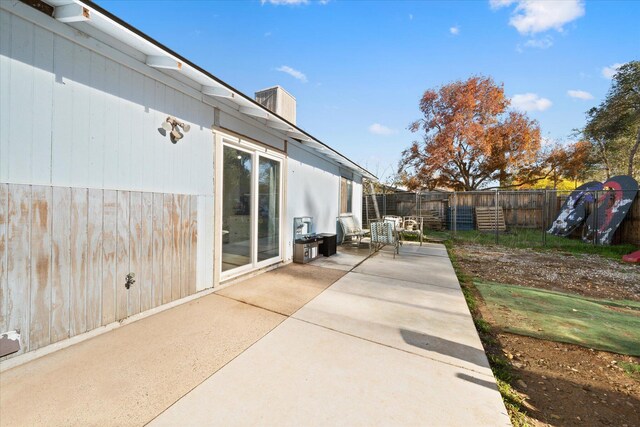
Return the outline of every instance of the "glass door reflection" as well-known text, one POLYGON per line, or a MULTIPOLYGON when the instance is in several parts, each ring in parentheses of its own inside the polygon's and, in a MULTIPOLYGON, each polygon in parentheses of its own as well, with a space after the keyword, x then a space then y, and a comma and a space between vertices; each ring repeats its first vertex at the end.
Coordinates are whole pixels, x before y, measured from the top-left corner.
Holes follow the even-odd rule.
POLYGON ((257 234, 257 261, 259 262, 274 258, 280 255, 280 176, 280 162, 276 160, 271 159, 260 156, 258 162, 258 192, 257 213, 258 217, 257 234))
POLYGON ((223 164, 222 221, 222 272, 244 266, 252 263, 252 175, 252 154, 228 146, 224 146, 223 151, 224 160, 223 164))

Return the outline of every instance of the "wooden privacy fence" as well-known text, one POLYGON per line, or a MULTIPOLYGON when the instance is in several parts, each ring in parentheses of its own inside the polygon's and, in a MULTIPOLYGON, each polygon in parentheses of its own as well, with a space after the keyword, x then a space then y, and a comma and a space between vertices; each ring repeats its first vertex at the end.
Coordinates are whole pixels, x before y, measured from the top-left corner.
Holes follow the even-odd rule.
POLYGON ((494 191, 488 191, 484 192, 456 192, 456 199, 457 206, 472 207, 495 207, 497 202, 498 206, 503 208, 503 214, 507 226, 511 227, 539 229, 548 226, 553 219, 549 219, 550 206, 548 202, 549 198, 547 193, 543 191, 501 191, 497 193, 494 191))
POLYGON ((628 243, 640 246, 640 194, 638 194, 635 199, 624 221, 614 235, 614 242, 628 243))
POLYGON ((0 184, 0 332, 20 330, 22 353, 65 339, 192 294, 196 292, 197 196, 189 195, 43 186, 0 184), (127 289, 126 285, 128 273, 135 273, 135 283, 127 289))
MULTIPOLYGON (((540 190, 521 190, 519 191, 497 191, 443 192, 439 191, 419 193, 403 192, 375 195, 381 216, 388 215, 411 216, 439 216, 443 223, 450 229, 453 222, 451 217, 456 214, 459 220, 477 207, 501 207, 507 229, 523 228, 543 230, 548 229, 559 213, 562 205, 572 191, 540 190)), ((629 212, 613 237, 613 243, 628 243, 640 245, 640 196, 636 196, 629 212)), ((372 196, 366 195, 363 199, 363 214, 362 223, 366 225, 370 221, 374 221, 376 216, 372 201, 372 196)), ((470 223, 473 229, 476 226, 470 223)))

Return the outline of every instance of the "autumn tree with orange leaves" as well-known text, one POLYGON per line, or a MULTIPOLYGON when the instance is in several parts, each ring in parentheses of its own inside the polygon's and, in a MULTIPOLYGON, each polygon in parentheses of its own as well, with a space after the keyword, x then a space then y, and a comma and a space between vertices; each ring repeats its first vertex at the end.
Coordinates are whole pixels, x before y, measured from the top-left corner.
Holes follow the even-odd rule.
POLYGON ((542 167, 545 169, 539 175, 540 178, 549 178, 553 184, 553 189, 557 188, 558 182, 563 179, 573 181, 577 186, 577 182, 587 179, 592 173, 592 167, 595 161, 592 152, 592 147, 590 142, 583 140, 564 145, 556 144, 552 146, 542 155, 543 159, 542 167))
POLYGON ((538 155, 540 147, 540 133, 539 124, 522 113, 508 109, 510 101, 505 97, 502 85, 496 85, 490 77, 474 76, 465 81, 455 81, 436 90, 428 90, 421 96, 420 107, 423 117, 412 124, 410 128, 413 132, 423 131, 422 141, 413 142, 409 148, 403 151, 399 171, 406 177, 404 184, 413 190, 423 188, 446 188, 454 190, 476 190, 497 182, 501 185, 507 185, 520 178, 520 182, 526 182, 528 176, 538 177, 540 170, 538 155))

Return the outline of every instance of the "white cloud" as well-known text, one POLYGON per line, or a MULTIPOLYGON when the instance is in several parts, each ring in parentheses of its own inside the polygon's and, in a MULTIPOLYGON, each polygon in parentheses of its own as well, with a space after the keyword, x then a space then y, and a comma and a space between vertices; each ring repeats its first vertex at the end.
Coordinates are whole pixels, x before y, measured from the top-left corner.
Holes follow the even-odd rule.
POLYGON ((409 16, 408 14, 409 20, 413 20, 414 17, 413 14, 409 14, 409 16))
POLYGON ((264 37, 270 37, 272 34, 272 32, 268 31, 270 32, 265 32, 264 35, 264 37))
POLYGON ((610 79, 614 78, 613 77, 621 66, 625 64, 621 63, 614 63, 613 65, 607 66, 602 69, 602 74, 605 78, 610 79))
POLYGON ((458 35, 460 31, 460 30, 459 26, 452 26, 454 27, 450 27, 449 32, 453 35, 458 35))
POLYGON ((546 31, 552 29, 562 31, 564 25, 581 17, 585 14, 584 0, 490 0, 490 5, 492 9, 496 9, 517 4, 510 18, 509 24, 516 28, 522 34, 533 34, 546 31))
POLYGON ((579 99, 584 100, 589 100, 594 98, 593 95, 588 92, 580 90, 568 90, 567 93, 570 97, 579 99))
POLYGON ((490 7, 493 9, 497 9, 503 7, 508 6, 515 2, 517 0, 490 0, 490 7))
POLYGON ((542 49, 546 49, 552 46, 553 44, 553 38, 550 36, 545 36, 545 37, 537 39, 531 39, 527 40, 524 44, 524 47, 542 49))
POLYGON ((369 132, 376 135, 390 135, 396 132, 392 129, 388 127, 378 123, 375 123, 368 127, 369 132))
POLYGON ((536 94, 532 93, 527 93, 523 94, 518 94, 514 95, 511 99, 511 104, 514 108, 525 111, 543 111, 551 107, 552 103, 549 99, 543 98, 536 94))
POLYGON ((284 65, 280 67, 275 70, 280 71, 290 75, 291 76, 299 80, 305 84, 308 80, 305 74, 300 71, 286 65, 284 65))

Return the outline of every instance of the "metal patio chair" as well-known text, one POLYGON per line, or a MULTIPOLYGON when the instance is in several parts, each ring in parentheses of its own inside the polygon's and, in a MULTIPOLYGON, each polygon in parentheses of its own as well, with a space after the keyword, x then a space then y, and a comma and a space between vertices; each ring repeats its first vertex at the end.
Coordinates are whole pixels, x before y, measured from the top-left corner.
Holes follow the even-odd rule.
POLYGON ((387 215, 383 217, 383 221, 386 222, 392 222, 395 226, 395 230, 398 231, 398 232, 404 228, 403 218, 401 216, 391 215, 387 215))
POLYGON ((393 252, 395 260, 396 253, 399 254, 400 241, 398 232, 395 227, 395 222, 383 221, 381 222, 372 222, 370 225, 371 240, 370 238, 370 252, 379 250, 386 245, 394 245, 394 250, 393 252))
POLYGON ((358 224, 357 220, 353 214, 339 214, 338 220, 341 226, 342 230, 342 235, 341 244, 343 244, 346 237, 353 239, 355 237, 357 240, 359 246, 363 237, 368 234, 369 230, 364 229, 358 224))

